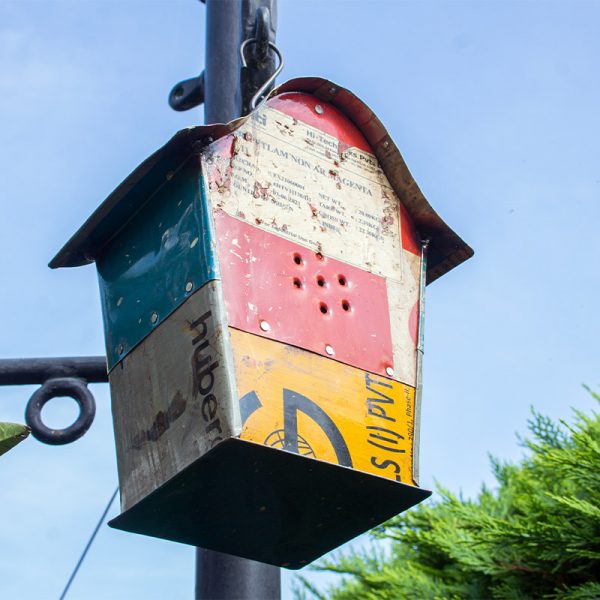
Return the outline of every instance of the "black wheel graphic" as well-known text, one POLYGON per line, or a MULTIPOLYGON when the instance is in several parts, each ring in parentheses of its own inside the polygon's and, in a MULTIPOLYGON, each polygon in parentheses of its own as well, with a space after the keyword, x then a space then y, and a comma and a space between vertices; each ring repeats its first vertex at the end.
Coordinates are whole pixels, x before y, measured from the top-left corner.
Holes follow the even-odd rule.
MULTIPOLYGON (((265 445, 276 448, 285 449, 289 449, 286 447, 285 432, 282 428, 274 431, 268 435, 264 442, 265 445)), ((297 453, 301 455, 316 458, 316 454, 306 440, 298 434, 297 453)))

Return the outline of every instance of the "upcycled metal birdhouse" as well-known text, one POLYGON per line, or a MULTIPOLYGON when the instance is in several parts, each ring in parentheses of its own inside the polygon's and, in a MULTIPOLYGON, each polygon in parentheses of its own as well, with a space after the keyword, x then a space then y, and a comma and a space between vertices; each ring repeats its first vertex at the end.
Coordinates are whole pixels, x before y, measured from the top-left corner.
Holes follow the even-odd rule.
POLYGON ((185 129, 137 168, 98 209, 52 261, 51 267, 76 266, 96 261, 100 283, 123 513, 111 522, 112 527, 208 548, 286 567, 299 568, 346 541, 426 498, 431 493, 417 486, 424 286, 469 257, 473 251, 434 213, 411 176, 399 152, 376 116, 349 91, 322 79, 296 79, 280 87, 252 114, 229 124, 185 129))

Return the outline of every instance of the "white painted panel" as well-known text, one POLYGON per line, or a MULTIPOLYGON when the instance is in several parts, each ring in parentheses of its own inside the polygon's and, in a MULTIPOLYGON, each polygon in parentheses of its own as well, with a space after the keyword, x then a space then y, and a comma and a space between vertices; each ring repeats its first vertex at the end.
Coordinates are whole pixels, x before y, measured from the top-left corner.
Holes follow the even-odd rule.
POLYGON ((208 178, 211 199, 214 207, 222 209, 231 215, 319 252, 383 276, 402 280, 400 229, 398 200, 374 155, 351 147, 339 153, 337 139, 274 109, 263 107, 241 126, 235 133, 212 144, 203 157, 203 166, 208 178))

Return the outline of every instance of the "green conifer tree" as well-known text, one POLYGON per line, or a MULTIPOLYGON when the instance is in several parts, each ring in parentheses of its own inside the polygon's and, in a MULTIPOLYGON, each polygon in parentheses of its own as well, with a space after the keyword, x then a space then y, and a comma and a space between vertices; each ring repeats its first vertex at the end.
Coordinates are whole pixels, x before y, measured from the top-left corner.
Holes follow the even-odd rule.
POLYGON ((344 575, 339 584, 321 593, 304 578, 296 593, 298 597, 334 600, 423 598, 428 599, 483 599, 494 598, 512 600, 551 598, 582 600, 600 599, 600 417, 593 412, 591 417, 575 411, 574 425, 558 424, 534 411, 528 426, 532 437, 522 442, 527 449, 527 456, 516 465, 492 459, 492 469, 499 486, 493 491, 484 486, 475 500, 466 500, 440 488, 438 501, 426 503, 395 518, 375 530, 372 548, 334 557, 315 568, 344 575), (389 541, 385 545, 376 539, 389 541))

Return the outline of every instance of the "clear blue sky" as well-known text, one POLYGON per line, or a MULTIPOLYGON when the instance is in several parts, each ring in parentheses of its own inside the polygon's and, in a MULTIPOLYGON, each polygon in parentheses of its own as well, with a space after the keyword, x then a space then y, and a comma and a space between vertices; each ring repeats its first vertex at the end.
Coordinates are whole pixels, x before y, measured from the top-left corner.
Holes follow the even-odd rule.
MULTIPOLYGON (((598 339, 600 184, 600 81, 598 77, 600 2, 591 1, 336 1, 280 0, 279 43, 288 64, 280 80, 303 75, 323 75, 354 91, 373 108, 392 135, 426 196, 447 222, 475 248, 475 257, 428 288, 421 450, 422 485, 431 486, 434 480, 473 496, 483 481, 491 482, 487 453, 511 460, 522 455, 514 432, 524 432, 530 404, 556 418, 569 418, 571 406, 588 411, 594 405, 580 384, 599 388, 598 339)), ((95 268, 49 271, 47 262, 94 208, 136 165, 181 127, 202 121, 201 110, 177 115, 167 107, 166 96, 174 83, 203 69, 205 8, 196 1, 0 0, 0 151, 2 226, 0 237, 0 357, 101 354, 104 348, 95 268)), ((99 412, 91 431, 73 446, 51 447, 29 440, 0 460, 0 596, 26 599, 57 598, 117 479, 107 387, 94 385, 99 412)), ((192 598, 194 551, 188 547, 103 528, 72 590, 71 599, 192 598)), ((32 388, 0 388, 0 420, 19 421, 32 388)), ((76 414, 67 399, 47 411, 47 419, 59 426, 76 414)), ((289 596, 291 575, 284 575, 284 598, 289 596)))

